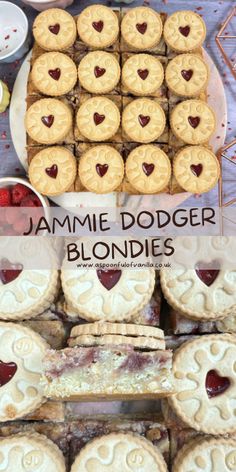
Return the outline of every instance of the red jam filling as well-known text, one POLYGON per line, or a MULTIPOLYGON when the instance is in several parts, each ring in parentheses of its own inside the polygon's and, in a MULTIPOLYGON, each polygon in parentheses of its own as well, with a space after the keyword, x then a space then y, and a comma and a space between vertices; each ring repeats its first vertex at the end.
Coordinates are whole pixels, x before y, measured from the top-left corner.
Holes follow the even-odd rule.
POLYGON ((150 176, 154 170, 155 166, 155 165, 151 163, 149 164, 144 162, 143 164, 142 162, 142 166, 143 172, 147 175, 145 176, 150 176))
POLYGON ((58 172, 58 166, 55 164, 54 163, 51 167, 45 168, 45 171, 48 176, 52 178, 56 179, 58 172))
POLYGON ((188 25, 184 26, 186 27, 181 27, 180 25, 179 30, 180 32, 183 36, 188 37, 188 36, 190 32, 190 26, 188 25))
POLYGON ((139 122, 142 127, 143 127, 147 126, 150 121, 150 116, 145 116, 141 114, 138 117, 139 122))
POLYGON ((47 116, 43 116, 41 119, 42 122, 46 127, 51 128, 51 127, 53 124, 54 120, 54 116, 53 115, 49 115, 47 116))
POLYGON ((48 28, 50 32, 56 35, 59 33, 60 29, 60 24, 56 23, 56 24, 49 26, 48 28))
POLYGON ((147 29, 147 23, 145 22, 141 23, 143 24, 138 23, 136 24, 136 28, 140 34, 144 35, 147 29))
POLYGON ((147 78, 149 74, 149 70, 147 69, 138 69, 137 72, 140 77, 142 80, 146 80, 146 78, 147 78))
POLYGON ((94 118, 94 122, 96 126, 97 126, 102 123, 105 119, 105 115, 100 115, 99 113, 95 112, 93 118, 94 118))
POLYGON ((181 73, 182 77, 187 81, 190 81, 191 77, 192 79, 193 74, 193 70, 189 69, 190 70, 182 70, 181 73))
POLYGON ((125 370, 130 372, 134 372, 139 371, 145 369, 148 365, 152 364, 152 360, 150 357, 146 356, 143 354, 139 354, 138 352, 134 352, 127 356, 127 357, 123 363, 119 368, 119 370, 125 370))
POLYGON ((201 175, 203 168, 202 164, 200 164, 194 165, 193 163, 190 167, 192 173, 197 177, 199 177, 201 175))
POLYGON ((0 279, 2 283, 4 285, 9 283, 16 279, 19 276, 23 269, 23 265, 21 264, 16 263, 12 263, 7 259, 2 259, 1 261, 1 265, 2 269, 0 269, 0 279))
POLYGON ((188 121, 192 128, 196 129, 198 126, 200 122, 200 117, 196 116, 197 117, 189 116, 188 119, 188 121))
POLYGON ((4 363, 4 362, 0 360, 0 387, 1 387, 7 384, 14 376, 17 370, 17 366, 14 362, 4 363))
POLYGON ((93 22, 92 25, 95 30, 100 33, 101 33, 101 32, 103 29, 104 25, 103 21, 99 20, 101 21, 95 22, 93 22))
POLYGON ((100 269, 102 270, 97 270, 97 275, 99 280, 104 287, 108 290, 110 290, 118 283, 121 276, 122 272, 121 270, 114 270, 110 269, 104 270, 100 269))
MULTIPOLYGON (((210 286, 213 284, 217 277, 220 271, 218 270, 220 269, 212 269, 208 267, 208 268, 203 269, 205 263, 199 262, 195 268, 196 273, 199 278, 205 285, 210 286)), ((218 261, 213 261, 211 264, 212 266, 216 264, 217 262, 218 261)), ((209 266, 209 262, 208 265, 209 266)))
POLYGON ((107 173, 109 167, 108 164, 96 164, 96 171, 99 176, 102 177, 107 173))
POLYGON ((59 68, 55 68, 57 69, 52 69, 48 70, 48 74, 55 80, 58 81, 60 79, 61 73, 61 69, 59 68))
POLYGON ((230 386, 230 380, 226 377, 222 377, 214 370, 210 370, 207 374, 205 384, 206 389, 208 397, 212 398, 224 393, 230 386))
POLYGON ((104 68, 100 68, 99 66, 95 66, 94 69, 94 74, 96 78, 98 78, 104 75, 106 71, 106 69, 104 68))

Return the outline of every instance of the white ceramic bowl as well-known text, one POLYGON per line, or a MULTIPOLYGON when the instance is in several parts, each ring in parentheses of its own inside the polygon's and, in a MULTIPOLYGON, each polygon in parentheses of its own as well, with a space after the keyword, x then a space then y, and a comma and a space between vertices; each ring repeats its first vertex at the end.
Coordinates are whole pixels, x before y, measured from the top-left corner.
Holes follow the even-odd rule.
POLYGON ((59 8, 64 9, 73 3, 74 0, 22 0, 25 4, 29 5, 33 8, 39 11, 43 11, 52 8, 59 8))
MULTIPOLYGON (((38 197, 41 202, 43 207, 46 209, 51 206, 50 205, 48 199, 35 190, 34 188, 26 179, 18 177, 3 177, 1 178, 0 179, 0 188, 11 186, 13 186, 19 183, 31 189, 32 192, 38 197)), ((44 212, 47 213, 47 210, 44 212)))
POLYGON ((14 4, 10 2, 6 1, 0 1, 0 62, 13 62, 23 57, 29 49, 30 43, 29 27, 27 18, 21 8, 14 4))

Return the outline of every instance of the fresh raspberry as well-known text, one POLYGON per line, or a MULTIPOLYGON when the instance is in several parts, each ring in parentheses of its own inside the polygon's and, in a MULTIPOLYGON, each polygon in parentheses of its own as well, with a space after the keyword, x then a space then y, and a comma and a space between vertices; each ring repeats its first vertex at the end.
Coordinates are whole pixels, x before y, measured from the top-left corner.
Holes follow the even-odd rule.
POLYGON ((42 205, 38 197, 35 194, 31 194, 23 198, 20 204, 21 207, 41 207, 42 205))
POLYGON ((21 218, 20 218, 14 222, 13 226, 13 230, 18 234, 23 234, 28 228, 27 218, 21 216, 21 218))
POLYGON ((12 207, 8 210, 5 210, 5 220, 9 225, 13 225, 15 221, 19 218, 19 208, 12 207))
POLYGON ((32 193, 31 189, 22 184, 18 183, 12 189, 12 201, 13 205, 19 205, 24 198, 32 193))
POLYGON ((3 207, 11 206, 11 194, 10 189, 6 188, 0 188, 0 206, 3 207))

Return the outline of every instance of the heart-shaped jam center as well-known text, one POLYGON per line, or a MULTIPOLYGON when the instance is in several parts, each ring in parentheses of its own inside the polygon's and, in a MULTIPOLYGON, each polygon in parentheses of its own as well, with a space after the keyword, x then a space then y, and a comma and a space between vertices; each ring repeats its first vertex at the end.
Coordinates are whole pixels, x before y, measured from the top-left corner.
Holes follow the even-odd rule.
POLYGON ((143 127, 147 126, 150 121, 150 116, 145 116, 141 114, 138 117, 139 122, 142 127, 143 127))
POLYGON ((206 378, 205 385, 207 394, 209 398, 212 398, 224 393, 230 386, 230 380, 226 377, 221 377, 215 370, 211 370, 207 373, 206 378))
POLYGON ((99 113, 95 112, 93 118, 94 118, 94 122, 96 126, 97 126, 102 123, 105 119, 105 115, 100 115, 99 113))
POLYGON ((17 366, 14 362, 4 363, 4 362, 0 360, 0 387, 1 387, 7 384, 14 376, 17 370, 17 366))
POLYGON ((180 32, 183 36, 188 37, 188 36, 190 32, 190 26, 188 25, 184 26, 186 27, 181 27, 180 25, 179 30, 180 32))
POLYGON ((104 68, 100 68, 99 66, 95 66, 94 70, 94 74, 96 78, 98 78, 104 75, 106 71, 106 69, 104 68))
POLYGON ((140 77, 142 80, 146 80, 146 79, 149 74, 149 70, 147 69, 138 69, 137 72, 140 77))
POLYGON ((122 273, 121 270, 116 270, 110 269, 104 270, 100 269, 102 270, 97 270, 97 274, 98 278, 101 283, 107 290, 111 290, 118 282, 120 278, 122 273))
POLYGON ((61 69, 59 68, 55 68, 57 69, 52 69, 48 70, 48 74, 55 80, 58 81, 60 79, 61 73, 61 69))
POLYGON ((191 69, 187 70, 181 70, 181 74, 184 79, 188 82, 192 78, 193 74, 193 70, 191 69))
POLYGON ((143 172, 147 175, 145 176, 150 176, 154 170, 155 166, 154 164, 150 163, 150 164, 143 162, 142 165, 143 172))
POLYGON ((18 263, 12 263, 7 259, 3 259, 1 260, 0 279, 1 281, 4 285, 9 283, 16 279, 19 276, 23 269, 23 265, 18 263))
POLYGON ((197 117, 189 116, 188 119, 188 121, 192 128, 196 129, 198 126, 200 122, 200 117, 196 116, 197 117))
POLYGON ((196 164, 198 165, 191 164, 193 165, 190 165, 191 172, 197 177, 199 177, 201 175, 203 168, 202 164, 196 164))
POLYGON ((102 177, 107 173, 109 166, 108 164, 96 164, 96 171, 99 176, 102 177))
POLYGON ((139 33, 144 35, 147 29, 147 23, 146 22, 140 23, 142 24, 138 23, 136 25, 136 29, 137 29, 139 33))
POLYGON ((56 179, 58 172, 58 166, 55 164, 54 163, 51 167, 45 168, 45 171, 48 176, 54 179, 56 179))
POLYGON ((101 33, 101 32, 103 29, 104 25, 103 21, 99 20, 101 21, 95 22, 93 22, 92 25, 95 30, 100 33, 101 33))
POLYGON ((51 127, 53 124, 54 120, 54 116, 52 115, 47 115, 49 116, 45 116, 41 117, 41 120, 44 125, 49 128, 51 128, 51 127))
POLYGON ((51 24, 48 28, 50 32, 56 35, 59 33, 60 29, 60 24, 56 23, 57 24, 52 25, 51 24))
POLYGON ((219 269, 215 269, 214 267, 216 267, 219 263, 219 262, 215 260, 210 263, 198 262, 198 263, 195 267, 195 271, 200 280, 208 287, 212 285, 216 279, 220 271, 219 269))

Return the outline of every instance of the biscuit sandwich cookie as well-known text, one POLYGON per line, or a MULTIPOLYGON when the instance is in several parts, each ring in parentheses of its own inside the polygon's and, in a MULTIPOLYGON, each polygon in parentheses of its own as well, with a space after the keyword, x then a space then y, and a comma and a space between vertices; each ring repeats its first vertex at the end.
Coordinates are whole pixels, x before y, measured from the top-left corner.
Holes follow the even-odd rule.
POLYGON ((144 96, 151 95, 157 91, 161 86, 163 82, 164 78, 164 71, 163 66, 159 60, 156 57, 149 54, 134 54, 126 60, 123 66, 122 71, 122 80, 123 84, 127 89, 131 93, 138 96, 144 96))
POLYGON ((32 139, 41 144, 56 144, 64 139, 72 128, 72 113, 69 107, 61 101, 57 99, 47 98, 39 100, 32 104, 27 111, 25 117, 25 124, 27 132, 32 139))
POLYGON ((82 87, 88 91, 95 94, 103 94, 107 93, 111 91, 115 88, 119 81, 120 77, 120 66, 118 61, 115 55, 104 51, 92 51, 85 55, 81 61, 78 68, 78 73, 79 81, 82 87))
POLYGON ((114 472, 120 470, 127 472, 134 470, 145 472, 167 472, 167 466, 162 455, 157 448, 152 445, 148 440, 138 435, 121 433, 113 433, 96 439, 90 442, 84 447, 76 458, 71 470, 71 472, 85 472, 95 470, 98 472, 114 472))
POLYGON ((94 97, 90 98, 83 103, 80 107, 77 113, 76 120, 79 130, 84 137, 91 141, 96 141, 98 142, 107 140, 111 138, 115 135, 119 128, 120 124, 120 112, 117 106, 111 99, 101 96, 99 97, 94 97))
POLYGON ((36 154, 30 163, 28 172, 29 174, 29 179, 31 183, 37 191, 44 195, 51 196, 59 195, 67 191, 74 183, 77 173, 77 164, 75 156, 67 148, 56 146, 51 146, 53 147, 45 148, 36 154))
POLYGON ((132 150, 127 159, 125 167, 126 171, 126 175, 128 180, 132 186, 134 188, 139 192, 146 194, 154 194, 165 190, 169 183, 171 175, 171 166, 170 161, 166 153, 156 146, 149 144, 151 145, 145 145, 139 146, 132 150))
POLYGON ((176 392, 168 401, 173 410, 181 419, 186 424, 190 427, 207 434, 218 435, 236 432, 235 415, 236 379, 235 370, 236 342, 235 336, 228 334, 217 334, 215 335, 207 335, 185 343, 175 352, 173 362, 174 387, 176 392))
POLYGON ((151 327, 100 322, 83 326, 77 326, 72 329, 69 345, 73 346, 60 351, 47 351, 44 361, 44 374, 42 379, 45 395, 50 398, 58 398, 79 399, 88 398, 92 399, 101 398, 112 399, 125 398, 129 399, 136 398, 155 398, 172 394, 171 362, 172 356, 171 351, 166 351, 163 332, 157 328, 151 327), (86 378, 94 379, 92 383, 88 382, 86 378))
POLYGON ((220 176, 220 165, 216 156, 211 150, 203 146, 188 146, 181 149, 174 158, 173 169, 174 176, 181 188, 188 192, 199 194, 210 191, 217 183, 220 176))
POLYGON ((128 45, 133 48, 137 50, 142 51, 149 50, 157 46, 161 39, 163 27, 161 17, 157 12, 150 8, 141 6, 141 7, 132 8, 125 14, 121 24, 121 33, 123 38, 128 45))
POLYGON ((92 147, 81 156, 79 162, 79 176, 82 183, 88 191, 100 194, 109 193, 117 189, 123 180, 124 172, 124 163, 121 155, 114 147, 107 145, 100 145, 92 147))
POLYGON ((171 128, 176 137, 188 144, 197 145, 207 143, 215 130, 216 122, 215 114, 211 107, 205 102, 201 100, 192 100, 181 101, 172 111, 170 119, 171 128))
POLYGON ((55 257, 50 248, 46 243, 42 244, 40 239, 32 245, 29 240, 27 244, 19 238, 17 242, 12 245, 12 252, 10 261, 4 256, 4 252, 9 250, 8 246, 9 242, 6 237, 6 246, 2 244, 1 251, 0 288, 0 319, 10 321, 17 320, 23 320, 35 317, 48 309, 55 299, 58 293, 58 284, 59 278, 58 271, 53 268, 55 257), (24 269, 25 260, 29 258, 37 263, 36 256, 47 262, 52 269, 24 269))
POLYGON ((166 119, 165 114, 162 108, 158 102, 154 100, 146 98, 140 98, 130 102, 125 108, 122 115, 122 124, 123 130, 131 141, 142 143, 149 143, 155 141, 163 132, 165 128, 166 123, 166 119))
POLYGON ((76 25, 73 17, 66 11, 61 9, 53 8, 42 12, 37 16, 34 22, 32 31, 33 31, 34 38, 38 45, 43 49, 50 51, 59 51, 66 50, 73 45, 76 39, 76 25))
MULTIPOLYGON (((215 268, 212 264, 212 260, 206 264, 196 260, 195 269, 184 268, 178 269, 161 269, 160 276, 162 291, 169 304, 179 313, 191 319, 206 321, 223 319, 229 315, 235 313, 236 305, 235 274, 233 270, 223 268, 219 267, 215 268)), ((185 253, 187 257, 191 257, 190 251, 185 253)), ((208 251, 212 250, 209 244, 208 251)))
POLYGON ((218 438, 214 437, 210 438, 196 438, 190 441, 181 448, 176 457, 173 466, 173 472, 186 472, 189 470, 194 470, 197 472, 212 472, 219 471, 230 472, 235 469, 236 453, 236 443, 235 439, 222 437, 218 438))
POLYGON ((50 440, 44 435, 35 433, 31 434, 23 434, 19 434, 0 438, 0 455, 1 459, 0 466, 4 465, 4 472, 11 472, 14 470, 21 472, 30 471, 44 472, 48 471, 53 472, 66 472, 66 467, 63 455, 59 448, 50 440))
POLYGON ((171 60, 168 64, 166 70, 165 76, 167 84, 171 91, 175 94, 179 96, 188 97, 198 97, 201 92, 205 91, 208 83, 209 75, 209 71, 207 65, 200 55, 187 53, 178 55, 171 60))
POLYGON ((78 18, 77 25, 79 36, 83 42, 92 48, 99 49, 105 48, 110 46, 115 43, 118 37, 119 33, 119 24, 118 19, 114 11, 110 8, 104 5, 90 5, 82 11, 78 18))
POLYGON ((67 55, 59 52, 49 52, 39 56, 33 64, 31 75, 32 80, 34 85, 43 95, 56 96, 64 95, 72 90, 77 81, 77 69, 75 64, 71 58, 67 55))
POLYGON ((30 329, 17 324, 0 322, 0 396, 0 421, 7 421, 21 418, 37 409, 44 401, 42 388, 39 383, 42 372, 42 361, 45 355, 48 346, 43 338, 30 329))
POLYGON ((151 297, 154 289, 155 281, 155 270, 147 268, 139 270, 133 269, 126 269, 122 270, 114 269, 76 269, 72 270, 67 267, 67 262, 65 258, 62 266, 61 277, 62 285, 66 301, 75 311, 79 316, 89 321, 117 321, 130 320, 132 316, 143 308, 147 304, 151 297))
POLYGON ((204 21, 201 16, 192 11, 181 10, 183 11, 178 11, 169 16, 166 21, 164 27, 164 38, 168 46, 172 49, 178 52, 187 52, 192 51, 202 46, 206 36, 206 26, 204 21))

